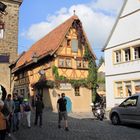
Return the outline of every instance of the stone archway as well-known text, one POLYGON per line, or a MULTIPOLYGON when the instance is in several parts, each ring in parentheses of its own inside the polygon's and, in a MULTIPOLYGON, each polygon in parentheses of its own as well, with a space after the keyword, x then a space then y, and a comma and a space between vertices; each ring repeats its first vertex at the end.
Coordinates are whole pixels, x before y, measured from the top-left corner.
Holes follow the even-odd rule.
POLYGON ((0 99, 2 99, 4 101, 6 97, 7 93, 5 88, 0 84, 0 99))

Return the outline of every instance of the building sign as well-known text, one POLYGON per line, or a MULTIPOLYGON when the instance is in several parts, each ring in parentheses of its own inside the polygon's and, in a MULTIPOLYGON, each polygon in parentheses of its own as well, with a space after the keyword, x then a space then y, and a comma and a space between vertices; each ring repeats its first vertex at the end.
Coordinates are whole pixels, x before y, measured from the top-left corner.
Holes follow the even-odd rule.
POLYGON ((60 83, 60 90, 71 90, 72 88, 71 84, 69 83, 60 83))

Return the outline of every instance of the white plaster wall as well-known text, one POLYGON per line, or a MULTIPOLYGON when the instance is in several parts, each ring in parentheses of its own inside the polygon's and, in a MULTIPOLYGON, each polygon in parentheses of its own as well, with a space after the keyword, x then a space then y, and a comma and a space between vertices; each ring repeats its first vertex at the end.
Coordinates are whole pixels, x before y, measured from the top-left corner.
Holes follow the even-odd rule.
POLYGON ((138 9, 140 9, 140 0, 127 0, 127 2, 123 12, 121 16, 127 15, 128 14, 138 9))
POLYGON ((140 71, 140 60, 138 60, 127 62, 122 63, 118 64, 115 64, 114 66, 113 61, 113 49, 109 49, 105 51, 105 75, 111 75, 115 74, 128 73, 138 71, 140 71))
POLYGON ((140 11, 135 13, 120 19, 119 20, 119 21, 113 33, 107 46, 106 47, 106 48, 110 48, 110 47, 114 46, 127 42, 140 38, 140 26, 139 28, 140 22, 140 11))
MULTIPOLYGON (((108 109, 115 106, 116 104, 120 104, 121 102, 125 100, 125 98, 117 99, 115 99, 114 94, 115 96, 114 89, 114 81, 120 81, 118 80, 123 81, 125 78, 125 80, 129 79, 128 80, 132 79, 131 80, 140 78, 140 71, 136 73, 125 74, 116 76, 114 76, 106 77, 106 95, 107 107, 108 109)), ((133 92, 132 94, 134 94, 133 92)))

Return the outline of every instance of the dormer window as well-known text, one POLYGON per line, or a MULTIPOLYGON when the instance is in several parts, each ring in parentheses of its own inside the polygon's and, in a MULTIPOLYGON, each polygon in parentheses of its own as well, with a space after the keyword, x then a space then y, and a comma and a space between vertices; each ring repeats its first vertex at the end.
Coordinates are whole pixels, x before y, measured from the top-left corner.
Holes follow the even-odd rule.
POLYGON ((0 39, 3 39, 4 35, 4 23, 0 23, 0 39))
POLYGON ((76 52, 77 54, 78 50, 78 40, 76 39, 72 39, 71 42, 72 52, 76 52))

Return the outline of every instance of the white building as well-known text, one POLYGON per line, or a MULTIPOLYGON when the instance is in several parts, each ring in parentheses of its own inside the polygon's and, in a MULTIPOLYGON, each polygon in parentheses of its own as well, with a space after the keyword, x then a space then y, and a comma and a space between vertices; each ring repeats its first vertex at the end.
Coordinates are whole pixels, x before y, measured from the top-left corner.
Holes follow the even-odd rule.
POLYGON ((106 88, 107 104, 107 108, 110 108, 123 101, 124 99, 132 94, 139 92, 140 94, 140 0, 125 0, 124 4, 119 15, 117 20, 113 28, 104 50, 105 54, 105 62, 106 82, 106 88))

